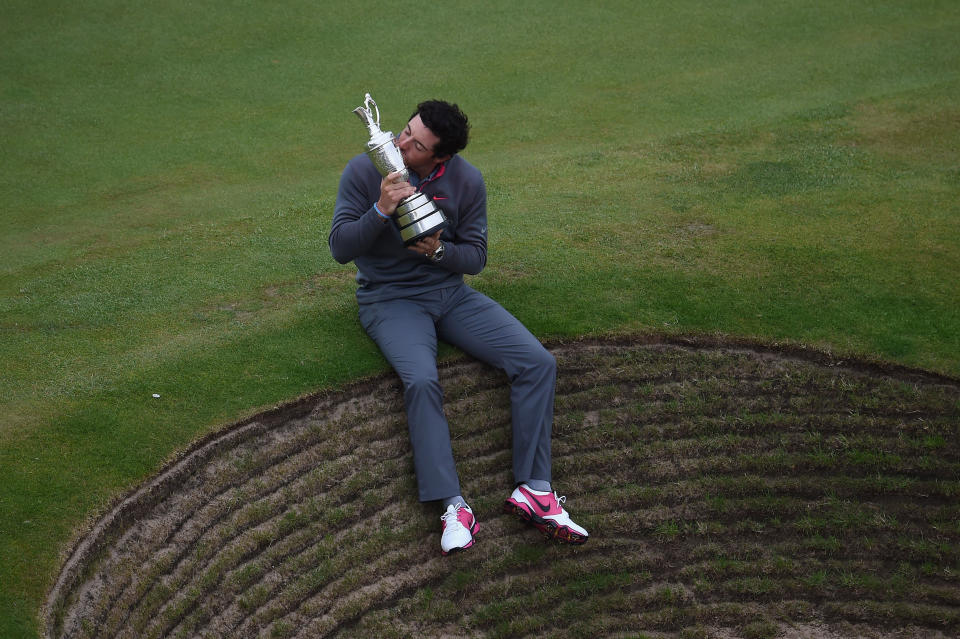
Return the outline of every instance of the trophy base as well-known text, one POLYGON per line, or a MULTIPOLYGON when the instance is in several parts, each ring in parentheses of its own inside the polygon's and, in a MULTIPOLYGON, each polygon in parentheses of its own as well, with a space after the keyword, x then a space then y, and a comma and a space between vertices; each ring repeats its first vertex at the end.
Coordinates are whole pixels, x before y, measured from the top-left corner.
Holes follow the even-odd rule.
POLYGON ((425 230, 416 230, 411 227, 401 230, 401 235, 405 246, 410 246, 423 239, 434 234, 438 231, 447 227, 449 223, 445 218, 442 222, 425 230))
POLYGON ((397 209, 395 222, 401 234, 401 238, 406 246, 412 245, 425 237, 429 236, 446 227, 449 223, 441 210, 434 203, 431 199, 422 193, 418 193, 401 202, 397 209))

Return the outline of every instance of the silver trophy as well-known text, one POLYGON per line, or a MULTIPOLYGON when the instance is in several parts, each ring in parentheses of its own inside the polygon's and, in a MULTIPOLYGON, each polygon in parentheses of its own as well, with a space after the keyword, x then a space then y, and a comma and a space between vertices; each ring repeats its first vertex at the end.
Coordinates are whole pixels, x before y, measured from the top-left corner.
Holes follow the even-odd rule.
MULTIPOLYGON (((370 135, 366 152, 382 176, 395 172, 401 172, 403 181, 409 179, 408 171, 404 164, 400 151, 394 143, 394 136, 392 132, 385 132, 380 129, 380 116, 378 107, 368 92, 365 96, 364 105, 356 108, 353 112, 364 122, 370 135)), ((405 245, 411 245, 447 226, 448 221, 442 212, 427 195, 419 192, 400 201, 393 218, 405 245)))

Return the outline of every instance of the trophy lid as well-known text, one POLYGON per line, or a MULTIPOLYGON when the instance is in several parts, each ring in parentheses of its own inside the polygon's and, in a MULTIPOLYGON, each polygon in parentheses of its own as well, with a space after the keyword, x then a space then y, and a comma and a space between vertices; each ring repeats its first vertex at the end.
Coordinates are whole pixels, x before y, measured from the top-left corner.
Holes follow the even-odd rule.
POLYGON ((366 92, 365 97, 364 104, 352 111, 365 123, 372 138, 381 133, 380 125, 380 114, 376 103, 372 98, 370 94, 366 92))
POLYGON ((367 128, 370 135, 367 145, 368 151, 375 149, 388 143, 392 143, 394 137, 392 132, 386 132, 382 131, 379 125, 380 121, 380 114, 376 103, 372 98, 369 93, 366 93, 363 105, 352 111, 363 121, 367 128))

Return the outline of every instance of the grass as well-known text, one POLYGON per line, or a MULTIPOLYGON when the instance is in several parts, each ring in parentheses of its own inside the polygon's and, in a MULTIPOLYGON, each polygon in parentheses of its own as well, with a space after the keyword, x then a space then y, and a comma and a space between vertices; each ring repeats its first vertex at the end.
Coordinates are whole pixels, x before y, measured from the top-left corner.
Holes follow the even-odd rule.
MULTIPOLYGON (((953 3, 646 3, 603 2, 587 11, 574 3, 538 7, 444 4, 415 19, 399 20, 394 7, 289 3, 269 9, 248 2, 197 8, 184 2, 132 8, 102 1, 79 8, 15 1, 5 8, 0 59, 0 359, 0 636, 35 636, 36 611, 59 566, 58 553, 86 520, 199 436, 286 399, 383 370, 384 363, 356 323, 350 271, 333 263, 324 244, 339 170, 362 145, 362 130, 349 113, 369 90, 378 99, 387 127, 398 128, 417 100, 434 95, 459 100, 475 125, 468 156, 488 177, 491 218, 490 267, 471 283, 500 300, 541 337, 617 332, 721 333, 797 342, 960 375, 958 264, 958 13, 953 3)), ((859 447, 833 456, 854 455, 863 471, 888 462, 887 451, 859 447)), ((912 452, 898 453, 906 466, 936 463, 912 452)))

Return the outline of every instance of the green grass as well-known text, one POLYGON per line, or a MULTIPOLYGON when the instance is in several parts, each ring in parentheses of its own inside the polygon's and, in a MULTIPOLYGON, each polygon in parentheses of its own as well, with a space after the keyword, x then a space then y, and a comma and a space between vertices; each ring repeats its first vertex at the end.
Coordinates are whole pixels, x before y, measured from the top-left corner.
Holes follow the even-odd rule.
MULTIPOLYGON (((489 267, 471 283, 500 300, 541 337, 631 331, 723 333, 799 342, 960 375, 959 209, 960 13, 953 2, 879 3, 603 3, 534 5, 445 3, 411 16, 390 5, 234 2, 202 7, 174 1, 139 8, 105 1, 77 7, 17 0, 6 5, 0 36, 0 356, 0 636, 34 636, 36 611, 59 565, 58 554, 81 524, 195 438, 263 407, 381 370, 385 365, 356 322, 350 270, 332 262, 325 245, 339 169, 363 145, 363 130, 350 112, 370 90, 395 131, 422 97, 456 99, 470 116, 475 130, 467 155, 488 177, 491 219, 489 267)), ((845 450, 865 469, 890 460, 867 448, 845 450)))

